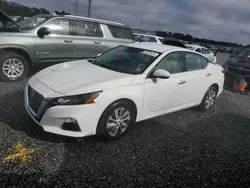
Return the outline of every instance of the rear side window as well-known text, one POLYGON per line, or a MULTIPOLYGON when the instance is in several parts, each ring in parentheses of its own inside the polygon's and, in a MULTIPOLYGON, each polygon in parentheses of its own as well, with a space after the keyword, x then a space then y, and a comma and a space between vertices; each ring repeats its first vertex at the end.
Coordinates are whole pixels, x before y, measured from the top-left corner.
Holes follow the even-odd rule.
POLYGON ((202 56, 194 53, 186 52, 185 51, 185 55, 187 67, 187 71, 191 71, 200 70, 205 68, 208 62, 208 60, 202 56))
POLYGON ((133 40, 133 36, 131 30, 129 28, 125 27, 111 25, 107 25, 111 33, 114 38, 127 39, 129 39, 133 40))
POLYGON ((201 49, 199 48, 198 48, 194 51, 201 53, 201 49))
POLYGON ((210 50, 206 49, 207 48, 202 48, 202 54, 211 54, 210 50))
POLYGON ((164 43, 164 39, 158 38, 159 41, 163 44, 164 43))
POLYGON ((66 19, 55 19, 57 20, 52 20, 52 21, 45 25, 45 27, 49 28, 51 32, 51 34, 64 35, 69 35, 69 21, 66 19))
POLYGON ((71 35, 81 36, 96 37, 101 37, 103 36, 100 30, 100 27, 98 23, 85 21, 77 20, 70 20, 70 29, 71 35))

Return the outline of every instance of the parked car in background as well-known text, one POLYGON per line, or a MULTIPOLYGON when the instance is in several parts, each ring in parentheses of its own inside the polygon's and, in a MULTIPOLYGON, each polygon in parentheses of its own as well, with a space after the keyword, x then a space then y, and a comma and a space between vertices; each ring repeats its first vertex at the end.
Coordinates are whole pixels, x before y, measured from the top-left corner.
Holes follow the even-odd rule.
POLYGON ((193 51, 199 52, 200 53, 204 55, 215 63, 216 63, 217 58, 216 57, 217 51, 213 52, 207 48, 202 46, 196 45, 186 45, 187 48, 193 51))
POLYGON ((164 40, 164 38, 153 35, 149 35, 136 33, 133 33, 133 34, 135 41, 140 42, 146 42, 155 43, 162 44, 164 40))
POLYGON ((46 131, 52 133, 74 137, 82 137, 97 134, 103 135, 106 139, 111 140, 119 138, 136 122, 173 112, 197 106, 201 110, 207 110, 213 105, 216 99, 221 93, 223 89, 224 78, 223 69, 220 65, 215 64, 205 56, 199 53, 183 48, 172 46, 149 43, 134 43, 116 47, 104 53, 95 59, 83 60, 59 64, 48 68, 36 74, 29 80, 25 90, 25 106, 27 111, 34 121, 46 131))
POLYGON ((238 76, 242 76, 249 85, 250 83, 250 50, 244 50, 243 52, 236 56, 231 58, 228 60, 223 64, 223 68, 226 70, 228 75, 238 76))
POLYGON ((31 67, 34 63, 55 62, 62 62, 93 57, 110 49, 121 44, 133 42, 133 35, 129 27, 121 23, 112 22, 108 21, 75 16, 67 15, 63 16, 43 15, 38 15, 26 19, 18 23, 16 23, 2 11, 0 11, 0 38, 0 78, 5 81, 15 81, 23 79, 28 74, 31 67))

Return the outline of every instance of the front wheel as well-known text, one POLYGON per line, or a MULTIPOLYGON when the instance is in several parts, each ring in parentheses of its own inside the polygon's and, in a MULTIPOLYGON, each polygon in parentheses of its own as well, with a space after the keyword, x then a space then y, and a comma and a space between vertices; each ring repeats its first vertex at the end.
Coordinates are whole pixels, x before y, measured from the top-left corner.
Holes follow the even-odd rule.
POLYGON ((26 77, 28 74, 29 69, 29 65, 27 61, 22 55, 12 52, 4 52, 2 57, 0 57, 0 76, 1 80, 8 82, 19 81, 26 77))
POLYGON ((135 121, 135 111, 131 105, 123 101, 118 101, 106 109, 102 115, 99 121, 97 129, 97 133, 102 136, 102 138, 109 141, 118 139, 123 136, 135 121))
POLYGON ((212 107, 215 102, 218 90, 217 92, 217 89, 213 86, 211 86, 207 91, 203 98, 203 99, 201 103, 198 107, 199 110, 205 111, 211 107, 212 107))

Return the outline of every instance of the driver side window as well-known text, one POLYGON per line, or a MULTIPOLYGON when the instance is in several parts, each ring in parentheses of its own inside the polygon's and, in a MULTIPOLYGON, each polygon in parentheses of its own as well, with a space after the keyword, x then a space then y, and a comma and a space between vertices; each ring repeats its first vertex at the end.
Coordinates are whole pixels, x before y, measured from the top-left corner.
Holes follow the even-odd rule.
POLYGON ((44 26, 50 29, 51 33, 51 34, 64 35, 69 35, 69 20, 65 19, 57 19, 53 20, 44 26))
POLYGON ((169 54, 164 57, 159 63, 156 67, 156 69, 163 69, 167 71, 171 74, 183 72, 183 65, 182 56, 181 52, 173 52, 169 54))

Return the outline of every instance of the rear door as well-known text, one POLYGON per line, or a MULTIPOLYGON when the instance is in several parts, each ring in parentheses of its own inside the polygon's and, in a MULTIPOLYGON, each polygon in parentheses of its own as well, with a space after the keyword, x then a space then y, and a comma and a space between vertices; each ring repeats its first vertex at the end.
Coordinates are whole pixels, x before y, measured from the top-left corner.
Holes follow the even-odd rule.
POLYGON ((187 98, 186 98, 189 102, 193 103, 194 102, 201 102, 202 99, 207 89, 213 84, 212 76, 212 69, 211 71, 208 65, 209 65, 209 61, 204 57, 203 56, 196 53, 190 52, 183 52, 185 63, 187 75, 186 94, 187 98))
POLYGON ((75 48, 74 39, 70 36, 69 31, 69 20, 65 18, 59 18, 52 20, 44 25, 43 27, 46 27, 50 29, 51 33, 49 35, 45 35, 43 38, 39 38, 36 34, 34 37, 34 41, 37 57, 42 61, 55 62, 66 61, 74 59, 75 54, 74 56, 75 48))
POLYGON ((102 53, 107 50, 106 46, 106 42, 103 38, 103 34, 100 27, 100 24, 95 22, 82 20, 70 20, 70 32, 74 39, 74 43, 76 47, 75 50, 75 58, 78 59, 82 59, 91 57, 95 57, 100 53, 102 53))

